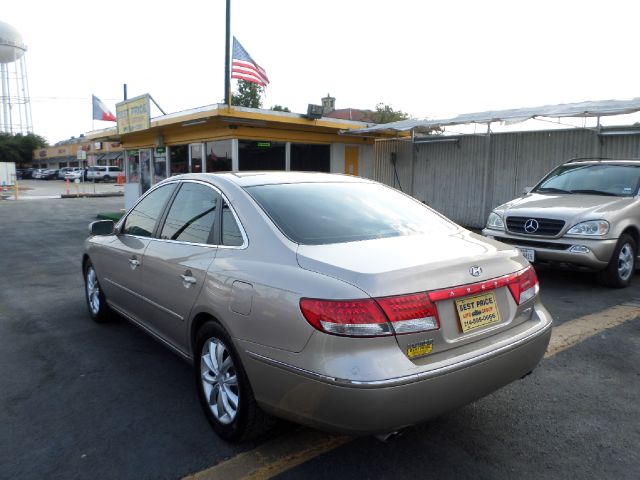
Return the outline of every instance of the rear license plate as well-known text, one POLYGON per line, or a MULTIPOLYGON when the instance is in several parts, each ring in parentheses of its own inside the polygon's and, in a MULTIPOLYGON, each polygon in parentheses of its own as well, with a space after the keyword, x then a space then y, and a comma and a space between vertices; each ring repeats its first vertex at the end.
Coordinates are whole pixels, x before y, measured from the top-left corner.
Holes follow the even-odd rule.
POLYGON ((534 262, 535 260, 535 250, 533 249, 517 247, 515 248, 530 262, 534 262))
POLYGON ((468 297, 455 300, 456 307, 463 333, 465 333, 500 321, 500 317, 495 297, 495 292, 490 292, 476 296, 468 297))

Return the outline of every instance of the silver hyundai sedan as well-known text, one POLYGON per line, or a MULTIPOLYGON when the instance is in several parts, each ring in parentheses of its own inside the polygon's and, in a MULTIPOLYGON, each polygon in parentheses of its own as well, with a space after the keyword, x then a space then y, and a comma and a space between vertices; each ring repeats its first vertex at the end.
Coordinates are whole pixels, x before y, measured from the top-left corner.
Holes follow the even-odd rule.
POLYGON ((205 413, 218 435, 231 441, 259 434, 274 415, 320 429, 356 435, 390 433, 466 404, 530 373, 542 358, 550 339, 552 318, 540 302, 538 280, 532 266, 513 248, 467 231, 416 200, 385 185, 357 177, 316 173, 280 172, 247 172, 182 175, 165 180, 146 193, 119 222, 101 221, 92 223, 83 258, 86 299, 91 318, 104 323, 114 311, 130 320, 194 365, 197 389, 205 413))

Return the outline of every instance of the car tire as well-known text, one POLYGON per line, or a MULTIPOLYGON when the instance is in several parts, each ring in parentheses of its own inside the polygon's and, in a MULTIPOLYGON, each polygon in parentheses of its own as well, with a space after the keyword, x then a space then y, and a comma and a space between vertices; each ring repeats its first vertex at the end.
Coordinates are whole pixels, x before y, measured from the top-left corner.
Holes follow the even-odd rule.
POLYGON ((111 177, 109 175, 105 175, 102 180, 103 180, 104 183, 108 183, 111 182, 111 177))
POLYGON ((637 251, 637 246, 633 237, 628 234, 623 234, 619 239, 610 261, 606 268, 599 273, 599 280, 605 285, 612 288, 623 288, 628 286, 635 273, 635 266, 637 251))
POLYGON ((209 321, 202 326, 196 336, 195 348, 194 371, 198 394, 204 412, 208 420, 218 435, 228 441, 239 441, 254 438, 267 430, 273 422, 257 405, 247 376, 231 340, 224 328, 214 321, 209 321))
POLYGON ((106 302, 106 299, 98 281, 97 274, 90 260, 87 260, 83 268, 85 287, 85 297, 90 316, 96 323, 104 323, 110 320, 112 313, 106 302))

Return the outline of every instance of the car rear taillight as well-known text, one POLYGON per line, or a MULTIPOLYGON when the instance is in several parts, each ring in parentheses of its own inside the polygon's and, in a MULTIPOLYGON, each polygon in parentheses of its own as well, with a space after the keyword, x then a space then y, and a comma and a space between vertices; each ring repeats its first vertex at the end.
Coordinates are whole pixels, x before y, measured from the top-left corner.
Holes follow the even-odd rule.
POLYGON ((420 293, 403 296, 386 297, 375 299, 349 300, 335 300, 301 299, 300 304, 301 311, 309 323, 317 329, 324 332, 339 335, 358 337, 379 336, 410 333, 440 328, 435 306, 430 302, 426 293, 420 293))
POLYGON ((539 290, 539 284, 537 276, 532 266, 529 266, 524 269, 510 276, 509 275, 508 286, 517 304, 519 305, 532 298, 538 294, 539 290))
POLYGON ((508 287, 515 301, 519 305, 536 296, 539 291, 538 277, 531 265, 517 272, 481 282, 439 290, 398 296, 351 300, 300 299, 300 307, 303 315, 314 328, 324 332, 339 335, 357 337, 368 337, 412 333, 439 329, 440 325, 437 311, 436 302, 455 299, 489 291, 504 287, 508 287))
POLYGON ((352 300, 333 300, 301 299, 300 304, 301 311, 309 323, 318 330, 328 333, 339 335, 360 337, 392 335, 391 326, 383 312, 374 299, 352 300))
POLYGON ((381 298, 376 299, 391 322, 395 333, 399 334, 438 329, 439 323, 435 306, 429 299, 426 292, 416 294, 381 298))

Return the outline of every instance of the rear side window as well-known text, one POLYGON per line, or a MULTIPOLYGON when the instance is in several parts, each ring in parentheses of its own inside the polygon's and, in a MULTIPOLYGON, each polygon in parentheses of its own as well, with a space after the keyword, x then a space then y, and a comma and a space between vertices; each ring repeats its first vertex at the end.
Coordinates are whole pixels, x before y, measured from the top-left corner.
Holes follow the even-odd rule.
POLYGON ((204 244, 209 243, 209 238, 212 233, 217 213, 217 208, 220 203, 220 197, 215 190, 202 184, 186 182, 182 185, 170 208, 160 235, 161 239, 204 244))
POLYGON ((123 234, 135 235, 146 237, 150 237, 153 233, 154 228, 167 201, 175 188, 175 184, 168 184, 155 189, 136 205, 126 218, 122 229, 121 230, 123 234))
POLYGON ((302 183, 298 184, 265 185, 246 188, 247 190, 277 226, 288 238, 297 243, 309 245, 329 244, 401 236, 455 231, 458 227, 419 202, 393 189, 379 184, 361 183, 302 183))
POLYGON ((243 239, 242 234, 231 210, 225 201, 223 204, 222 217, 222 245, 229 246, 243 246, 243 239))

